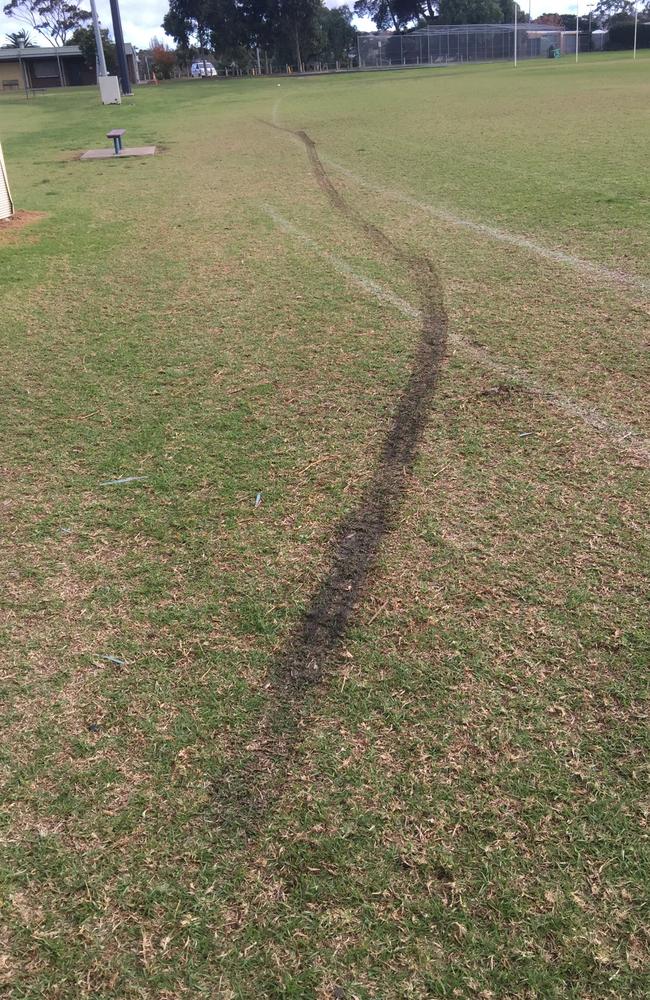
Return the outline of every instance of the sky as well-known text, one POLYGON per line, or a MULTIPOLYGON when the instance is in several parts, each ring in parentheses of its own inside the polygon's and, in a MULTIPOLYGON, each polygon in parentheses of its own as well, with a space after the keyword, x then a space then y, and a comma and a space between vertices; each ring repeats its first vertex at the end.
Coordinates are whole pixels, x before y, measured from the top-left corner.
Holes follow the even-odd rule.
MULTIPOLYGON (((163 39, 164 34, 160 25, 168 7, 166 0, 119 0, 125 41, 130 42, 141 48, 147 48, 153 35, 163 39)), ((532 16, 537 16, 549 9, 575 10, 575 0, 571 0, 555 3, 551 0, 531 0, 532 16)), ((20 30, 21 25, 14 19, 6 18, 0 11, 0 44, 6 43, 5 32, 20 30)), ((99 16, 103 26, 108 26, 112 30, 109 0, 96 0, 99 16)), ((356 25, 362 30, 374 30, 374 24, 368 19, 360 19, 356 25)), ((325 0, 328 7, 342 6, 341 0, 325 0)), ((526 9, 527 0, 519 0, 522 7, 526 9)), ((38 36, 34 35, 31 40, 39 45, 38 36)), ((349 6, 353 6, 353 0, 348 0, 349 6)), ((48 44, 44 39, 41 44, 48 44)))

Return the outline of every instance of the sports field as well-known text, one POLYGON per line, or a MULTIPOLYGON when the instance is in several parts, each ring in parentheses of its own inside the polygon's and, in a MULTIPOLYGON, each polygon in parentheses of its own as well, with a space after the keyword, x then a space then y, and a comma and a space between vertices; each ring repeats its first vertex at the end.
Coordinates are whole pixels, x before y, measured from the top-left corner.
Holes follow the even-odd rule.
POLYGON ((628 998, 648 995, 647 732, 643 699, 647 678, 647 411, 650 281, 650 59, 625 56, 510 64, 301 79, 187 82, 143 89, 119 109, 102 108, 91 89, 0 99, 0 134, 17 208, 33 214, 0 229, 3 514, 2 799, 0 992, 12 998, 401 1000, 405 998, 628 998), (81 163, 76 156, 124 126, 126 145, 158 144, 156 158, 81 163))

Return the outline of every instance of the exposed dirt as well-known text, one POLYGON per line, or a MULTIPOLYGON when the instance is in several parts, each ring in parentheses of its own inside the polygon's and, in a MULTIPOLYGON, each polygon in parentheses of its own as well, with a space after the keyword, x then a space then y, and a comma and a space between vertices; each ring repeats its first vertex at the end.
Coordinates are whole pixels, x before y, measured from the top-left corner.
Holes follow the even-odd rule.
POLYGON ((357 508, 339 525, 328 572, 313 595, 300 627, 277 664, 276 679, 295 684, 312 683, 321 678, 328 658, 343 637, 352 613, 374 564, 383 538, 393 526, 425 426, 446 345, 448 324, 440 278, 431 261, 401 249, 379 228, 362 217, 333 184, 321 161, 315 144, 305 131, 291 132, 304 144, 316 180, 333 207, 376 246, 410 271, 422 297, 422 333, 416 349, 408 381, 398 400, 391 425, 383 443, 372 478, 364 490, 357 508))
POLYGON ((447 342, 448 322, 440 276, 430 260, 401 250, 383 231, 360 215, 331 182, 312 139, 303 131, 292 132, 273 125, 299 139, 305 147, 315 179, 334 208, 351 224, 363 233, 374 246, 408 269, 421 297, 422 328, 407 381, 397 401, 394 415, 378 456, 372 477, 365 487, 356 508, 338 525, 332 548, 329 569, 317 587, 299 625, 271 670, 268 710, 259 727, 259 735, 240 757, 235 773, 224 775, 215 792, 220 822, 250 834, 268 810, 285 778, 284 765, 299 743, 308 712, 306 690, 323 680, 374 568, 383 539, 394 526, 427 421, 447 342))
POLYGON ((17 211, 10 219, 0 220, 0 241, 9 241, 12 236, 30 224, 40 221, 46 217, 47 213, 43 212, 27 211, 17 211))

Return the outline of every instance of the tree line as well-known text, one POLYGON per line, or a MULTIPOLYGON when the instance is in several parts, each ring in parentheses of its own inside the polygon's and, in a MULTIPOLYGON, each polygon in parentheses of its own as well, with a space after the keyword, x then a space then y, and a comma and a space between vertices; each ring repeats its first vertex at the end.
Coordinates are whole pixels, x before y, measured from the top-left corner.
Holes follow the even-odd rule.
POLYGON ((245 67, 249 64, 256 65, 259 56, 260 66, 298 66, 316 63, 347 64, 353 56, 356 33, 352 25, 353 11, 347 6, 329 10, 321 0, 170 0, 169 10, 164 18, 162 26, 166 33, 176 41, 180 51, 212 51, 220 62, 245 67))
MULTIPOLYGON (((516 13, 522 23, 529 17, 514 0, 356 0, 353 7, 327 8, 322 0, 171 0, 161 26, 177 45, 175 52, 157 39, 151 49, 154 72, 162 76, 170 76, 175 66, 188 67, 194 57, 209 53, 226 66, 236 66, 241 69, 299 67, 316 64, 347 65, 354 61, 356 31, 352 23, 355 16, 371 18, 377 29, 401 32, 434 24, 511 23, 516 13)), ((8 0, 3 9, 6 16, 16 19, 23 27, 7 36, 10 45, 31 45, 32 32, 54 46, 78 43, 89 65, 94 65, 96 50, 89 12, 73 0, 8 0)), ((631 0, 599 0, 590 15, 580 19, 580 30, 598 26, 612 28, 618 45, 627 47, 628 30, 636 8, 641 23, 650 21, 650 2, 642 8, 631 0)), ((534 20, 573 31, 575 14, 547 13, 534 20)), ((101 32, 109 70, 115 66, 115 49, 106 28, 101 32)))

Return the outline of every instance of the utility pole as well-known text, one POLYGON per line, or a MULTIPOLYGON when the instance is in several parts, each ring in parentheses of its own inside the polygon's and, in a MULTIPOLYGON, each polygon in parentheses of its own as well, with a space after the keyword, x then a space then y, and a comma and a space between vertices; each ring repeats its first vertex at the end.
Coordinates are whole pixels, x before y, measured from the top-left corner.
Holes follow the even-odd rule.
POLYGON ((120 79, 123 94, 126 96, 132 96, 132 90, 128 70, 119 5, 118 0, 110 0, 111 15, 112 19, 120 79))
POLYGON ((90 0, 90 7, 96 45, 98 70, 98 75, 104 77, 108 75, 100 27, 95 0, 90 0))

